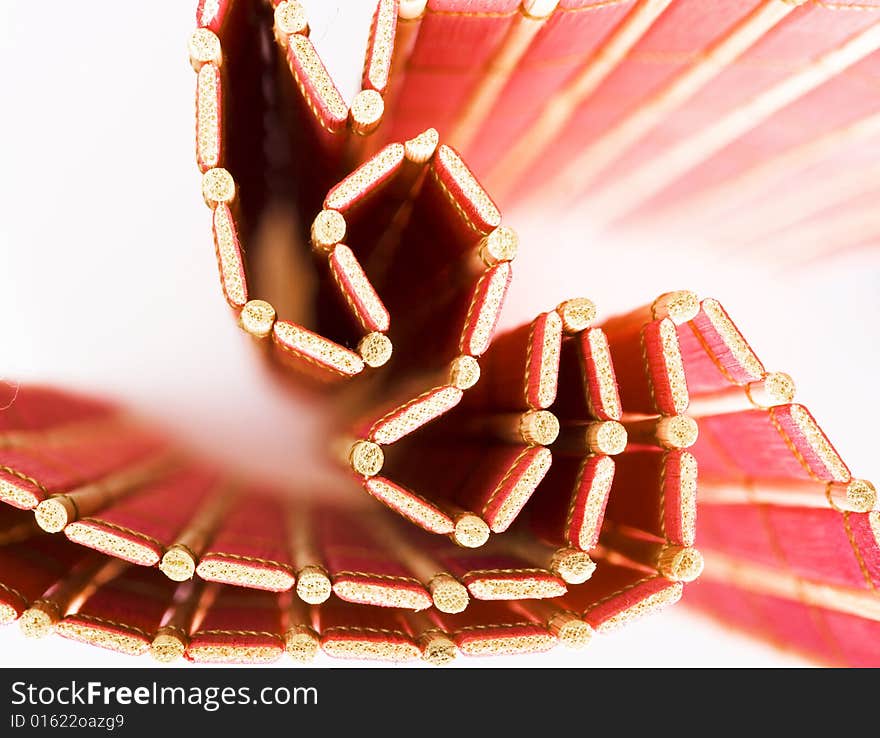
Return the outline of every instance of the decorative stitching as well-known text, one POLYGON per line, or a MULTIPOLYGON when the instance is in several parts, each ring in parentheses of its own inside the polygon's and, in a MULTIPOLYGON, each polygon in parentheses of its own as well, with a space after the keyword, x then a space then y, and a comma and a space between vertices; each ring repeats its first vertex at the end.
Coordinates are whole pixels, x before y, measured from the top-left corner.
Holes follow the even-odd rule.
POLYGON ((524 393, 524 400, 527 405, 531 406, 529 402, 530 378, 531 361, 533 342, 537 320, 534 320, 530 325, 527 340, 526 359, 525 364, 523 381, 524 393))
POLYGON ((275 633, 265 631, 243 630, 234 630, 212 629, 210 630, 202 630, 193 634, 193 639, 200 636, 209 635, 233 635, 256 636, 263 636, 271 638, 278 641, 282 640, 281 636, 275 633))
POLYGON ((631 590, 644 583, 659 578, 655 573, 647 576, 616 591, 598 600, 585 611, 585 614, 591 612, 599 606, 624 593, 631 590))
MULTIPOLYGON (((339 376, 352 376, 345 372, 329 364, 323 363, 299 350, 295 349, 291 347, 280 339, 274 341, 274 344, 284 352, 300 359, 324 371, 336 374, 339 376)), ((339 344, 328 339, 326 337, 315 334, 316 335, 337 347, 344 348, 339 344)), ((302 326, 290 322, 290 325, 298 329, 312 333, 302 326)))
POLYGON ((504 623, 477 625, 465 626, 453 632, 457 634, 468 632, 484 630, 492 630, 500 628, 516 628, 520 627, 527 628, 541 627, 533 622, 516 622, 512 623, 504 623))
POLYGON ((850 512, 845 510, 842 514, 843 519, 844 529, 861 572, 864 579, 870 589, 877 592, 877 588, 872 578, 854 536, 849 518, 850 512))
POLYGON ((28 600, 23 593, 16 589, 7 585, 0 581, 0 590, 3 590, 19 598, 21 602, 22 606, 27 607, 28 600))
POLYGON ((698 327, 692 321, 688 321, 688 325, 701 347, 710 359, 710 360, 727 380, 733 385, 742 386, 742 384, 736 381, 726 368, 721 363, 709 346, 698 327))
POLYGON ((91 623, 99 625, 107 625, 134 632, 148 638, 152 637, 147 632, 135 626, 108 619, 93 615, 76 613, 68 617, 73 619, 85 621, 87 623, 91 623))
POLYGON ((200 565, 204 560, 210 556, 217 557, 252 563, 260 563, 277 567, 283 569, 289 573, 293 573, 293 569, 289 565, 276 561, 262 558, 223 552, 210 551, 204 554, 199 561, 200 565))
POLYGON ((363 626, 331 626, 325 630, 323 635, 326 636, 333 632, 367 633, 383 635, 390 635, 399 637, 409 641, 409 639, 403 631, 388 629, 382 629, 363 626))
POLYGON ((775 428, 789 449, 796 458, 802 467, 814 481, 820 482, 824 481, 815 474, 807 461, 796 446, 791 438, 786 432, 779 422, 776 416, 776 408, 769 408, 768 415, 775 428))
POLYGON ((380 428, 384 424, 396 416, 402 415, 411 407, 417 404, 430 395, 440 389, 445 389, 445 387, 435 387, 424 392, 416 397, 397 407, 387 413, 374 423, 369 432, 367 440, 371 439, 380 428))
POLYGON ((444 182, 440 178, 435 167, 431 165, 430 170, 432 178, 438 185, 448 201, 459 214, 470 229, 480 234, 484 234, 483 230, 476 225, 458 200, 444 182))
POLYGON ((494 267, 485 270, 477 281, 465 318, 462 334, 459 343, 459 350, 465 352, 464 344, 467 339, 467 334, 470 333, 472 338, 474 327, 471 323, 471 319, 479 297, 481 293, 481 289, 484 283, 490 276, 494 267))
POLYGON ((476 577, 484 575, 506 575, 529 574, 535 574, 553 577, 552 573, 545 569, 537 568, 510 568, 508 569, 501 568, 497 569, 478 569, 467 572, 464 576, 469 577, 476 577))
POLYGON ((47 496, 51 496, 53 493, 48 490, 47 488, 34 478, 5 465, 0 465, 0 472, 5 472, 23 481, 31 483, 47 496))
POLYGON ((164 545, 156 539, 152 537, 129 528, 104 520, 96 518, 82 518, 74 522, 79 523, 94 523, 114 530, 126 534, 136 537, 159 548, 160 550, 164 551, 164 545))
POLYGON ((573 518, 577 502, 578 492, 581 487, 589 458, 588 456, 580 466, 575 482, 575 493, 571 496, 564 529, 564 534, 569 543, 573 543, 580 549, 581 533, 579 530, 576 542, 572 541, 571 525, 573 518))
POLYGON ((350 576, 366 577, 366 578, 383 580, 404 582, 414 584, 420 587, 425 587, 420 581, 412 577, 382 574, 358 571, 346 570, 336 572, 333 576, 334 580, 339 577, 350 576))
MULTIPOLYGON (((666 493, 665 484, 668 465, 668 454, 663 453, 661 461, 660 490, 659 498, 660 530, 663 538, 670 542, 666 530, 666 521, 665 516, 666 512, 666 493)), ((679 500, 679 508, 681 506, 679 500)))
POLYGON ((493 491, 482 509, 483 516, 488 516, 488 510, 491 505, 502 489, 513 474, 522 458, 536 446, 527 446, 516 458, 511 464, 503 477, 493 491))

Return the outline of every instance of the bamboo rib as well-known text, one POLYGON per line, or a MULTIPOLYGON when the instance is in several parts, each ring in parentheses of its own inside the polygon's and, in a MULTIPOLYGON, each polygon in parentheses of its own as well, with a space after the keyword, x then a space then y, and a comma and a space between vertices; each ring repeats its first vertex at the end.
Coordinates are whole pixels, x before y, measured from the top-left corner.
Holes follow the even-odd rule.
MULTIPOLYGON (((169 663, 182 658, 188 645, 191 627, 200 607, 206 587, 203 583, 197 581, 181 585, 177 591, 181 598, 173 606, 165 621, 154 636, 150 648, 150 653, 155 660, 164 663, 169 663)), ((216 585, 209 585, 212 590, 216 590, 216 585)))
POLYGON ((320 638, 314 628, 312 610, 310 606, 294 597, 292 597, 287 610, 287 629, 285 635, 285 650, 295 662, 306 663, 313 661, 320 647, 320 638))
MULTIPOLYGON (((399 100, 404 83, 409 62, 417 41, 422 20, 426 11, 427 0, 400 0, 399 5, 394 47, 392 54, 389 82, 384 94, 384 108, 390 113, 383 118, 387 130, 393 122, 393 116, 398 107, 399 100)), ((361 154, 364 159, 372 155, 380 148, 383 135, 370 137, 363 141, 361 154)))
POLYGON ((429 613, 424 612, 405 613, 401 616, 421 652, 423 660, 434 665, 446 665, 457 657, 458 650, 454 642, 429 613))
POLYGON ((104 509, 112 503, 170 471, 174 463, 170 454, 164 453, 148 461, 112 474, 62 494, 54 495, 42 501, 34 510, 36 521, 43 530, 52 533, 60 532, 69 524, 81 518, 89 516, 104 509))
POLYGON ((568 584, 581 584, 589 580, 596 568, 595 564, 587 553, 573 548, 556 548, 531 537, 521 536, 508 536, 505 540, 505 545, 511 552, 529 562, 535 567, 548 570, 568 584))
POLYGON ((590 212, 607 224, 631 212, 672 183, 700 165, 731 143, 757 127, 778 111, 794 102, 880 48, 880 23, 875 23, 836 48, 813 60, 794 74, 765 90, 685 140, 663 151, 630 174, 619 178, 600 190, 591 192, 589 202, 590 212))
POLYGON ((764 247, 768 240, 785 235, 788 229, 795 227, 818 213, 840 208, 858 197, 877 190, 880 182, 880 165, 863 169, 859 167, 853 172, 841 170, 833 176, 811 179, 800 186, 778 191, 775 195, 761 200, 750 207, 748 219, 725 219, 723 228, 713 236, 713 240, 722 243, 725 251, 741 255, 745 252, 751 254, 756 250, 764 247))
POLYGON ((538 4, 524 0, 521 6, 522 12, 515 17, 502 42, 483 71, 480 81, 472 92, 458 115, 454 126, 447 137, 447 144, 460 151, 465 151, 488 118, 503 89, 539 31, 555 10, 559 0, 538 4), (530 8, 536 15, 530 13, 530 8))
POLYGON ((876 505, 877 497, 875 487, 868 480, 854 479, 848 482, 830 482, 824 485, 820 482, 789 480, 782 482, 770 480, 754 480, 750 479, 739 481, 700 479, 698 501, 700 505, 766 505, 780 507, 826 509, 830 506, 840 511, 863 513, 870 512, 876 505))
POLYGON ((68 445, 87 438, 91 440, 112 435, 121 435, 129 429, 128 421, 120 414, 115 413, 108 417, 92 418, 70 422, 48 428, 34 429, 8 430, 0 432, 0 449, 43 448, 68 445))
POLYGON ((688 410, 689 415, 697 418, 738 412, 755 409, 764 409, 793 403, 795 395, 795 383, 789 375, 781 372, 768 372, 761 379, 742 386, 733 386, 725 390, 705 395, 691 395, 688 410))
POLYGON ((30 638, 42 638, 51 633, 58 622, 71 612, 76 610, 96 589, 122 572, 129 565, 121 560, 95 555, 76 567, 62 580, 37 601, 33 602, 27 610, 22 613, 19 622, 23 635, 30 638))
POLYGON ((673 450, 677 450, 689 448, 696 442, 698 435, 698 425, 689 415, 673 415, 639 420, 623 421, 629 441, 634 445, 648 445, 673 450))
POLYGON ((808 0, 765 0, 744 19, 735 25, 727 34, 703 51, 688 68, 651 96, 622 120, 571 159, 545 186, 549 192, 582 192, 599 177, 602 171, 659 123, 672 111, 700 92, 704 87, 790 13, 796 6, 808 0))
POLYGON ((569 649, 582 649, 589 645, 595 633, 594 629, 576 613, 561 608, 551 602, 538 600, 521 600, 511 604, 512 608, 524 613, 527 617, 541 621, 545 626, 559 641, 563 646, 569 649))
POLYGON ((465 611, 470 599, 467 588, 453 576, 444 570, 430 555, 426 554, 410 543, 402 533, 384 515, 373 515, 367 527, 377 543, 385 546, 394 551, 398 558, 425 587, 430 594, 435 607, 442 612, 452 614, 465 611))
POLYGON ((874 209, 859 208, 854 210, 847 210, 822 219, 818 222, 813 220, 805 224, 800 228, 791 229, 773 240, 772 261, 778 269, 794 263, 803 263, 848 247, 880 240, 880 213, 874 209))
POLYGON ((296 594, 303 601, 310 604, 320 604, 330 597, 332 590, 332 584, 314 536, 312 522, 314 517, 311 508, 305 503, 291 504, 287 511, 287 529, 290 545, 291 561, 296 573, 296 594))
POLYGON ((711 552, 704 554, 705 564, 704 575, 707 579, 736 587, 755 594, 766 595, 799 602, 809 606, 852 615, 874 621, 880 621, 880 600, 872 590, 855 589, 806 580, 789 573, 711 552))
POLYGON ((858 144, 880 134, 880 113, 874 113, 804 144, 790 148, 773 157, 764 160, 732 178, 717 185, 708 187, 687 198, 680 204, 674 205, 657 222, 664 224, 683 223, 692 228, 693 222, 714 216, 729 209, 732 203, 746 202, 764 194, 768 194, 768 204, 775 202, 778 192, 772 188, 783 178, 807 169, 829 158, 847 146, 858 144))
POLYGON ((655 571, 665 578, 675 582, 691 582, 699 577, 704 567, 704 562, 701 552, 692 546, 682 546, 648 539, 621 529, 610 528, 602 532, 601 544, 596 550, 596 555, 613 563, 617 562, 651 571, 655 571))
POLYGON ((177 539, 165 552, 159 564, 159 569, 170 579, 181 582, 193 577, 199 559, 205 548, 231 506, 234 494, 228 482, 223 482, 219 490, 209 498, 183 530, 177 535, 177 539))
POLYGON ((559 437, 553 446, 553 451, 558 453, 582 455, 587 454, 616 455, 623 452, 627 443, 627 432, 624 426, 616 421, 596 421, 582 425, 564 426, 559 437))
POLYGON ((639 0, 606 41, 592 54, 578 74, 561 90, 547 101, 537 119, 490 171, 485 178, 488 189, 501 199, 508 194, 529 168, 558 137, 583 101, 609 76, 667 7, 672 0, 639 0))
POLYGON ((560 431, 559 419, 548 410, 529 410, 524 412, 495 414, 475 417, 467 422, 465 431, 470 434, 491 438, 504 443, 534 445, 551 445, 557 438, 560 431))

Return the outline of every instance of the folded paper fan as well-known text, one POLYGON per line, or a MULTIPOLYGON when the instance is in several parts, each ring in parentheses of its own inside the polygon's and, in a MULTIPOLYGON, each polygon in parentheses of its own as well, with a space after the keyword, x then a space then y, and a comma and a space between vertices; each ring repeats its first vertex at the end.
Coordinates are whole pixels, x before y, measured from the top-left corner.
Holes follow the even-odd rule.
MULTIPOLYGON (((66 638, 131 655, 149 653, 163 662, 184 656, 191 661, 261 663, 278 659, 285 650, 298 660, 310 660, 319 649, 331 656, 399 661, 420 659, 442 664, 455 656, 539 652, 557 645, 584 646, 594 628, 581 615, 617 590, 605 588, 594 600, 586 596, 576 613, 564 602, 597 567, 585 553, 540 542, 522 520, 476 551, 423 531, 382 507, 327 505, 245 482, 176 451, 128 420, 126 430, 154 439, 169 461, 135 475, 144 466, 137 457, 108 478, 100 467, 77 481, 95 497, 60 490, 40 503, 89 499, 91 507, 74 507, 62 526, 48 526, 45 512, 0 507, 0 576, 4 621, 19 620, 25 634, 38 638, 53 632, 66 638)), ((69 436, 74 408, 62 408, 67 396, 55 392, 56 421, 24 439, 18 428, 19 447, 42 453, 62 438, 75 450, 85 443, 69 436)), ((609 564, 638 578, 659 578, 658 546, 632 547, 609 564)), ((115 448, 90 423, 75 426, 91 442, 89 454, 115 448)), ((559 336, 562 345, 576 347, 589 332, 590 305, 578 332, 559 336)), ((587 407, 587 386, 579 375, 578 349, 569 373, 579 387, 570 389, 587 407)), ((598 556, 613 558, 601 545, 592 547, 598 556)), ((644 495, 651 497, 655 482, 649 479, 644 495)), ((477 397, 472 411, 487 407, 477 397)))
POLYGON ((326 456, 306 463, 334 463, 325 485, 282 488, 195 456, 110 404, 43 387, 1 385, 0 408, 0 623, 16 623, 27 638, 57 635, 86 645, 171 662, 259 664, 316 657, 443 664, 461 656, 511 656, 587 646, 592 639, 683 600, 733 624, 832 664, 880 664, 880 521, 874 487, 850 471, 782 371, 769 373, 719 302, 682 289, 603 321, 587 298, 573 298, 495 336, 519 243, 492 196, 506 203, 580 204, 599 226, 657 228, 657 234, 718 229, 717 216, 746 207, 746 216, 726 219, 717 248, 760 247, 773 235, 775 264, 820 254, 845 231, 874 232, 869 171, 849 172, 838 189, 829 176, 878 137, 877 102, 859 91, 877 76, 879 1, 752 0, 709 4, 685 0, 376 0, 359 91, 348 104, 312 41, 307 13, 297 0, 200 0, 188 50, 196 78, 196 158, 211 222, 222 292, 243 331, 276 376, 319 404, 327 419, 326 456), (768 188, 790 186, 795 172, 811 180, 805 200, 787 192, 769 201, 768 188))
POLYGON ((286 651, 295 661, 311 661, 319 650, 334 658, 403 662, 421 659, 436 664, 446 663, 458 656, 510 655, 542 652, 559 645, 574 649, 586 646, 595 632, 603 632, 678 600, 682 586, 625 566, 610 566, 588 586, 562 597, 542 600, 475 602, 462 614, 447 614, 437 610, 418 612, 353 604, 337 598, 312 606, 285 595, 221 585, 175 584, 156 570, 136 567, 96 554, 81 555, 83 550, 60 538, 43 536, 42 542, 52 541, 59 556, 81 556, 71 569, 49 573, 49 566, 28 570, 29 551, 0 547, 0 556, 15 565, 15 570, 3 568, 3 592, 13 571, 22 571, 18 576, 29 596, 16 606, 22 631, 29 637, 44 637, 53 633, 72 640, 134 656, 148 653, 166 663, 184 657, 191 662, 260 664, 278 660, 286 651))

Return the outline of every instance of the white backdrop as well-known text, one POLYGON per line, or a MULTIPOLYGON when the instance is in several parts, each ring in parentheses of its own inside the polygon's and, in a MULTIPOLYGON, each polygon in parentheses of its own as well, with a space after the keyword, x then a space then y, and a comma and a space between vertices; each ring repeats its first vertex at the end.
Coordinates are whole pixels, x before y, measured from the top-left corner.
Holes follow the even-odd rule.
MULTIPOLYGON (((307 454, 306 423, 290 400, 280 404, 225 308, 218 285, 207 209, 203 206, 193 151, 193 75, 186 58, 186 39, 193 26, 195 0, 165 0, 143 3, 6 0, 0 4, 0 62, 4 90, 0 130, 0 314, 3 326, 0 376, 65 384, 118 397, 200 449, 252 472, 289 480, 291 448, 307 454)), ((573 294, 591 296, 605 315, 647 302, 663 290, 687 287, 721 299, 770 369, 788 370, 799 383, 799 396, 812 410, 858 475, 879 478, 875 439, 871 428, 880 408, 877 391, 867 391, 876 377, 880 269, 876 252, 856 253, 832 263, 773 275, 758 266, 718 265, 694 253, 676 260, 661 252, 676 245, 653 242, 612 243, 591 235, 588 224, 568 220, 549 229, 538 213, 508 213, 505 220, 520 231, 523 245, 504 325, 515 324, 573 294)), ((583 653, 561 652, 501 663, 508 665, 765 665, 802 663, 679 608, 599 640, 583 653)), ((350 95, 357 83, 371 3, 366 0, 307 0, 316 42, 350 95)), ((0 665, 141 665, 148 663, 56 639, 26 643, 14 626, 0 631, 0 665)), ((497 660, 467 661, 463 665, 498 665, 497 660)))

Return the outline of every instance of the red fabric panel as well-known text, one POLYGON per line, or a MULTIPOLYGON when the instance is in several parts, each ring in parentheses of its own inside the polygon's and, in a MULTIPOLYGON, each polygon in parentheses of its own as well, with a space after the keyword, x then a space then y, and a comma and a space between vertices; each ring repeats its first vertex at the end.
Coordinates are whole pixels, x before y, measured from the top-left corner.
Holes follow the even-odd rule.
POLYGON ((243 494, 227 514, 205 553, 201 556, 200 563, 225 560, 267 570, 289 572, 292 565, 285 524, 284 506, 278 499, 251 491, 243 494))
POLYGON ((866 515, 860 516, 849 514, 849 533, 845 515, 832 509, 785 508, 772 506, 702 505, 699 509, 698 543, 703 548, 788 571, 805 579, 852 587, 873 589, 879 585, 877 562, 880 552, 871 532, 864 528, 866 515), (860 540, 854 537, 853 522, 860 526, 860 540))
POLYGON ((159 627, 166 611, 171 603, 178 584, 170 580, 159 571, 137 567, 127 569, 120 575, 96 590, 83 604, 74 615, 66 617, 64 622, 79 622, 98 629, 117 630, 142 637, 147 645, 159 627))
MULTIPOLYGON (((833 181, 843 172, 858 173, 866 161, 875 161, 880 154, 880 136, 862 135, 849 140, 841 140, 830 155, 787 167, 762 177, 757 184, 731 190, 725 189, 721 196, 710 200, 710 205, 688 213, 686 228, 690 232, 702 230, 710 225, 714 227, 718 222, 734 213, 740 214, 759 209, 764 213, 768 203, 776 203, 776 193, 797 193, 805 182, 824 182, 833 181)), ((752 222, 750 226, 762 234, 768 231, 762 218, 759 222, 752 222)), ((795 205, 793 199, 788 207, 798 207, 797 213, 811 214, 800 209, 800 198, 795 205)), ((762 165, 759 161, 750 165, 749 171, 754 171, 754 167, 762 165)), ((787 214, 788 208, 782 207, 782 213, 787 214)))
POLYGON ((277 594, 244 590, 227 587, 222 587, 199 625, 199 632, 218 630, 263 631, 274 634, 280 634, 282 627, 282 612, 277 594))
MULTIPOLYGON (((876 21, 873 12, 849 12, 809 3, 795 9, 773 29, 707 86, 668 117, 606 172, 609 179, 632 172, 663 149, 679 143, 793 73, 820 55, 843 44, 846 40, 876 21)), ((718 173, 732 174, 731 164, 752 162, 765 154, 767 146, 756 146, 744 137, 719 154, 718 165, 711 160, 685 176, 647 203, 640 213, 661 208, 713 181, 711 169, 719 166, 718 173)), ((841 114, 828 115, 831 108, 825 107, 820 118, 795 117, 798 133, 789 127, 785 135, 797 140, 808 131, 821 129, 822 120, 841 114)), ((860 105, 861 95, 849 96, 844 110, 852 110, 860 105)))
MULTIPOLYGON (((270 593, 224 587, 211 605, 192 637, 185 658, 194 661, 206 660, 197 653, 201 647, 229 646, 234 647, 261 647, 277 654, 271 661, 283 654, 283 613, 278 601, 278 596, 270 593)), ((231 657, 231 662, 242 659, 231 657)))
POLYGON ((26 490, 34 496, 33 507, 51 494, 68 492, 77 487, 145 460, 161 448, 160 441, 141 432, 122 429, 114 436, 101 435, 96 439, 84 439, 67 444, 43 448, 39 450, 21 449, 0 449, 0 478, 26 490))
POLYGON ((742 476, 757 479, 816 479, 829 482, 833 476, 792 420, 791 406, 781 406, 770 410, 752 410, 704 418, 700 419, 700 437, 692 449, 703 472, 709 476, 719 473, 729 475, 733 468, 737 468, 742 476), (729 462, 722 466, 724 457, 729 462))
POLYGON ((315 512, 313 523, 315 537, 325 565, 331 576, 337 596, 348 601, 379 606, 395 606, 397 591, 405 590, 407 598, 422 602, 424 608, 431 606, 431 599, 426 589, 400 560, 396 552, 377 538, 353 516, 337 510, 321 510, 315 512), (345 588, 340 589, 339 585, 344 583, 368 585, 373 589, 369 602, 347 596, 345 588), (387 589, 387 596, 381 593, 387 589))
POLYGON ((562 421, 584 421, 595 416, 590 400, 593 395, 588 389, 592 378, 588 376, 590 367, 585 351, 589 344, 586 338, 588 331, 584 331, 581 335, 564 338, 561 349, 557 385, 557 397, 551 408, 552 412, 562 421))
POLYGON ((687 464, 687 451, 664 452, 659 450, 627 451, 616 458, 616 472, 605 516, 615 524, 635 528, 659 537, 678 545, 692 545, 691 533, 686 528, 686 522, 694 512, 688 499, 682 497, 681 472, 682 457, 687 464))
POLYGON ((877 665, 873 644, 862 640, 865 629, 875 636, 877 624, 857 618, 807 606, 801 603, 764 595, 756 595, 738 588, 711 581, 701 581, 688 588, 687 602, 723 619, 727 624, 745 629, 783 648, 790 648, 810 655, 827 664, 852 665, 867 658, 877 665))
POLYGON ((482 69, 500 43, 518 11, 519 0, 484 0, 478 3, 449 0, 430 0, 427 13, 421 21, 415 45, 406 66, 398 100, 399 104, 390 118, 388 133, 390 140, 402 140, 416 135, 428 127, 435 127, 444 137, 452 125, 456 111, 463 105, 470 90, 481 77, 482 69))
POLYGON ((553 403, 541 403, 537 397, 537 383, 540 377, 541 363, 541 350, 548 313, 543 313, 534 320, 495 337, 489 348, 483 355, 480 362, 481 373, 479 382, 466 396, 462 407, 488 409, 499 411, 510 410, 544 409, 553 403))
POLYGON ((569 546, 589 551, 597 544, 608 501, 609 488, 596 479, 596 467, 616 464, 610 457, 590 456, 584 459, 571 456, 557 455, 541 486, 539 494, 533 496, 525 510, 525 515, 533 532, 550 545, 569 546), (592 513, 595 505, 596 511, 594 518, 592 513))
MULTIPOLYGON (((521 61, 511 75, 492 111, 491 117, 482 128, 466 152, 475 170, 481 175, 485 175, 496 161, 501 158, 537 118, 547 102, 577 73, 636 3, 630 1, 610 4, 591 0, 578 0, 574 2, 562 2, 559 9, 541 28, 521 61)), ((538 181, 529 177, 532 187, 538 181)), ((584 140, 579 132, 577 140, 584 140)))
POLYGON ((147 485, 132 496, 124 498, 108 509, 102 511, 94 517, 78 520, 79 523, 123 537, 131 537, 140 544, 151 546, 159 558, 166 547, 174 542, 177 534, 182 530, 215 487, 217 480, 217 473, 204 468, 191 467, 147 485))
MULTIPOLYGON (((639 213, 655 212, 705 188, 713 186, 742 172, 749 166, 778 153, 782 150, 805 143, 879 110, 880 106, 874 96, 865 94, 866 87, 876 83, 880 74, 880 54, 875 53, 781 110, 766 121, 678 180, 665 190, 647 202, 639 213)), ((733 81, 738 86, 750 86, 754 82, 747 77, 733 81)), ((873 13, 853 13, 845 15, 868 16, 861 21, 864 26, 873 13)), ((700 112, 701 120, 708 120, 709 110, 700 112)), ((620 166, 632 165, 632 153, 620 166)), ((841 24, 835 21, 829 29, 833 33, 841 24)))
POLYGON ((548 454, 543 446, 491 445, 482 447, 479 452, 481 458, 477 467, 473 468, 464 485, 454 497, 457 502, 467 509, 479 511, 494 533, 504 532, 540 484, 544 474, 533 474, 533 467, 541 462, 540 456, 548 454), (514 499, 513 495, 517 491, 517 485, 529 492, 514 499))
MULTIPOLYGON (((759 596, 713 580, 706 576, 702 576, 687 587, 682 599, 685 605, 697 608, 709 613, 729 626, 748 630, 765 638, 769 637, 764 621, 763 612, 755 601, 759 596)), ((773 645, 781 646, 775 641, 773 645)))
MULTIPOLYGON (((538 182, 551 177, 584 145, 599 137, 637 109, 646 100, 698 59, 701 51, 725 35, 758 4, 760 0, 722 0, 709 5, 701 0, 675 0, 655 21, 626 57, 582 104, 558 138, 558 144, 550 148, 535 166, 534 177, 538 182)), ((518 191, 525 194, 532 185, 521 183, 518 191)))
POLYGON ((652 414, 676 414, 670 374, 663 352, 663 343, 660 333, 663 323, 669 324, 669 320, 653 320, 640 327, 632 321, 614 320, 603 326, 609 345, 620 388, 620 397, 624 412, 652 414))
POLYGON ((847 513, 847 518, 854 543, 859 552, 867 577, 871 579, 876 587, 880 588, 880 520, 876 520, 873 526, 871 522, 871 515, 880 516, 880 513, 847 513))
POLYGON ((20 543, 0 547, 0 602, 9 605, 19 615, 46 592, 81 560, 88 554, 85 550, 70 543, 61 537, 46 535, 38 535, 20 543))
POLYGON ((620 397, 624 412, 643 412, 653 414, 658 413, 653 396, 650 378, 648 374, 642 342, 641 326, 632 322, 616 322, 612 324, 606 324, 603 328, 607 337, 619 383, 620 397))
POLYGON ((875 668, 880 667, 880 622, 857 617, 847 614, 824 610, 823 614, 826 626, 832 638, 836 640, 839 649, 846 663, 853 667, 862 668, 875 668))
POLYGON ((564 607, 573 611, 582 613, 585 620, 595 628, 600 628, 614 617, 624 617, 624 613, 642 603, 647 599, 670 588, 680 588, 681 584, 676 584, 654 574, 602 561, 590 579, 585 583, 572 588, 558 603, 564 607))
POLYGON ((535 618, 516 608, 514 603, 475 601, 464 612, 454 615, 436 613, 436 617, 444 630, 448 632, 458 647, 467 654, 480 649, 485 644, 502 639, 525 639, 517 646, 507 646, 506 653, 543 651, 553 647, 555 639, 548 632, 546 626, 535 618), (541 638, 536 644, 534 638, 541 638))
MULTIPOLYGON (((694 319, 678 327, 679 345, 687 377, 689 392, 693 395, 718 391, 735 384, 743 384, 760 379, 762 375, 752 373, 738 361, 723 337, 713 326, 702 308, 694 319)), ((729 318, 726 312, 721 308, 723 315, 729 318)))
POLYGON ((108 403, 72 393, 38 385, 28 385, 24 386, 0 384, 0 432, 21 430, 26 431, 43 430, 78 422, 109 417, 113 412, 113 407, 108 403))

